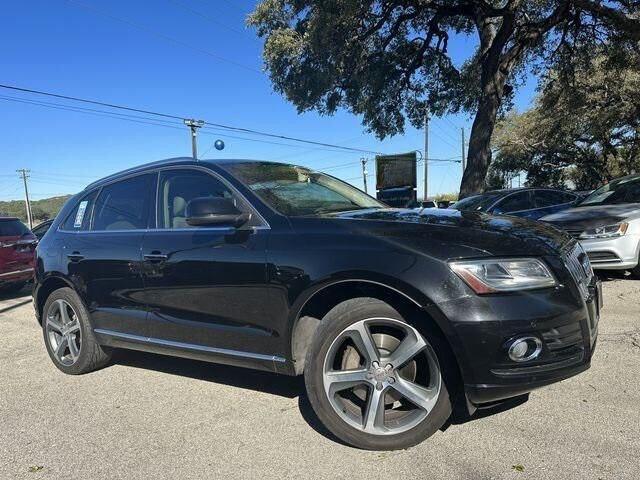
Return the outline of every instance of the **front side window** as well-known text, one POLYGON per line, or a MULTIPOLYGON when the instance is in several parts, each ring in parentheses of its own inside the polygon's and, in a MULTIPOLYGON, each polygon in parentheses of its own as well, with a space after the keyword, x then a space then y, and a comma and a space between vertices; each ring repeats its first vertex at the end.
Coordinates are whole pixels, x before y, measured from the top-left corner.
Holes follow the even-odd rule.
POLYGON ((166 229, 185 228, 193 228, 186 222, 186 208, 190 201, 196 198, 209 197, 234 198, 231 190, 221 181, 209 174, 201 171, 185 169, 161 172, 158 193, 158 227, 166 229))
POLYGON ((62 230, 71 231, 80 231, 89 229, 91 214, 98 191, 94 190, 82 198, 72 210, 65 220, 61 227, 62 230))
POLYGON ((239 163, 224 165, 226 169, 260 197, 265 202, 282 214, 289 216, 301 216, 376 208, 384 208, 383 204, 350 185, 327 175, 301 167, 290 165, 271 163, 239 163))
POLYGON ((157 174, 140 175, 104 186, 101 190, 95 204, 92 230, 96 231, 111 230, 126 230, 145 229, 152 225, 151 217, 153 197, 155 190, 157 174))

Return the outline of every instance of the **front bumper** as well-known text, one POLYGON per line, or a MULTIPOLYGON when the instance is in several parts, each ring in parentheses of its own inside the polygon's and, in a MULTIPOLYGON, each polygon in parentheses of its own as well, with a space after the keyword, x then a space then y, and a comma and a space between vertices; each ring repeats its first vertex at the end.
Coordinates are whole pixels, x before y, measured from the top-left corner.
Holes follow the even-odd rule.
POLYGON ((581 244, 589 256, 590 261, 594 269, 630 269, 638 266, 638 258, 640 242, 640 235, 636 234, 629 234, 614 238, 594 239, 588 239, 580 240, 581 244))
POLYGON ((458 361, 464 384, 464 389, 468 402, 473 406, 497 402, 527 393, 537 388, 569 378, 589 368, 597 338, 598 322, 602 301, 600 283, 595 278, 589 286, 586 299, 573 284, 564 283, 558 287, 551 289, 481 297, 471 296, 439 306, 441 311, 449 320, 452 327, 453 349, 458 361), (542 351, 536 359, 523 363, 513 362, 507 355, 508 346, 512 340, 522 336, 537 336, 542 342, 542 351))

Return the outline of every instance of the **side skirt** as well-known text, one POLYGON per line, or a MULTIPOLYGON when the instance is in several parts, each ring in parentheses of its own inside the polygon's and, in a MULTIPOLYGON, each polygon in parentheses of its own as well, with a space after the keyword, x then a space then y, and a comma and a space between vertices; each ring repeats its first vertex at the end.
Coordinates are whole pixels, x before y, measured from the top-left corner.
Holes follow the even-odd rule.
POLYGON ((210 362, 249 368, 277 373, 290 374, 292 368, 285 358, 279 356, 254 353, 213 347, 129 334, 105 329, 94 329, 98 342, 104 346, 142 351, 210 362))

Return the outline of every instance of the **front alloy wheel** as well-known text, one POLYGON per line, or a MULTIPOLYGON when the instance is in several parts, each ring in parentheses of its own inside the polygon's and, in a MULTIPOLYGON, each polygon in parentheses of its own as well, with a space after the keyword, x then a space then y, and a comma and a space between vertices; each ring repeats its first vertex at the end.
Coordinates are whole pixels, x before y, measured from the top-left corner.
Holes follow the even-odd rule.
POLYGON ((388 435, 406 431, 423 421, 435 405, 441 390, 442 378, 438 361, 431 347, 414 327, 391 318, 371 318, 356 322, 343 330, 333 342, 325 358, 323 380, 325 392, 336 414, 353 427, 374 435, 388 435))
POLYGON ((416 444, 432 435, 446 422, 451 413, 451 404, 441 364, 442 340, 426 325, 423 333, 404 320, 398 312, 385 302, 371 298, 358 298, 345 301, 330 311, 323 319, 315 334, 305 362, 305 381, 310 402, 322 423, 341 440, 359 448, 385 450, 405 448, 416 444))

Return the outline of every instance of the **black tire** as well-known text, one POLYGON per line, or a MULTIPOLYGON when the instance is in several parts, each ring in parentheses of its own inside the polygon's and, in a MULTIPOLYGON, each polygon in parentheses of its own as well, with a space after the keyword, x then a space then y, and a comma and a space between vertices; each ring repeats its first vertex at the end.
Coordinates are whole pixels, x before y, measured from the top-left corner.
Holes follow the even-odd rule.
POLYGON ((52 292, 45 302, 42 317, 42 325, 44 341, 49 356, 56 367, 66 374, 75 375, 85 374, 103 367, 108 364, 111 359, 111 349, 98 344, 89 321, 89 314, 83 303, 75 291, 70 288, 62 288, 52 292), (73 310, 79 323, 80 342, 78 358, 70 365, 63 364, 57 357, 53 349, 47 329, 47 316, 58 299, 66 302, 73 310))
POLYGON ((636 267, 635 267, 629 270, 631 275, 634 279, 640 279, 640 260, 638 264, 636 267))
MULTIPOLYGON (((404 449, 420 443, 438 431, 448 420, 452 411, 452 404, 446 384, 445 368, 441 367, 443 378, 438 398, 433 408, 422 421, 409 430, 395 434, 380 435, 367 433, 350 425, 339 416, 330 403, 323 384, 323 375, 325 358, 332 344, 344 329, 355 323, 369 318, 384 317, 401 321, 406 324, 410 324, 398 312, 387 303, 371 298, 356 298, 341 303, 332 309, 323 319, 315 334, 307 354, 304 373, 307 392, 310 403, 317 416, 327 429, 343 442, 358 448, 370 450, 389 450, 404 449)), ((433 349, 441 366, 449 357, 444 352, 441 337, 431 332, 429 327, 421 328, 414 326, 433 349)))
POLYGON ((6 284, 1 287, 0 288, 0 292, 3 293, 16 293, 23 289, 27 282, 25 281, 20 281, 22 282, 18 282, 6 284))

